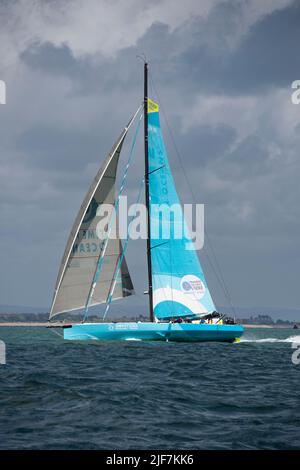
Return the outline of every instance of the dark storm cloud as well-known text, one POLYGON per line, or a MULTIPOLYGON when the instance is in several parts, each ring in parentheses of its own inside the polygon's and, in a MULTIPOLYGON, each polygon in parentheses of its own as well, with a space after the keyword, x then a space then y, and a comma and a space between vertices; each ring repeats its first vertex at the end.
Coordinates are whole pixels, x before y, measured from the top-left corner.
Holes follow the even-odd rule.
POLYGON ((38 70, 47 75, 67 77, 72 80, 74 95, 86 95, 103 93, 108 92, 113 88, 119 89, 137 86, 137 82, 132 75, 132 67, 137 68, 137 63, 136 56, 130 51, 124 52, 118 61, 114 59, 101 59, 101 61, 92 62, 87 58, 74 58, 70 49, 66 45, 58 47, 48 43, 46 44, 35 44, 25 51, 21 56, 22 61, 33 70, 38 70), (114 80, 118 76, 118 81, 114 80))
POLYGON ((296 45, 299 40, 300 14, 300 4, 296 2, 291 8, 273 14, 262 20, 252 28, 251 32, 233 56, 231 56, 226 67, 224 81, 229 90, 235 93, 256 93, 263 92, 271 86, 284 87, 289 86, 291 81, 291 77, 298 77, 300 61, 296 51, 296 45), (243 80, 234 80, 234 77, 238 77, 242 70, 243 80))
POLYGON ((97 145, 99 141, 95 132, 88 132, 84 130, 75 134, 71 129, 49 128, 37 125, 23 133, 19 138, 17 142, 18 149, 24 153, 24 157, 23 162, 27 165, 37 168, 41 167, 46 170, 56 169, 59 168, 60 172, 66 172, 70 173, 80 171, 85 168, 87 163, 83 156, 87 156, 89 162, 95 161, 98 156, 97 145))
POLYGON ((299 58, 296 52, 296 45, 299 39, 300 15, 300 5, 296 2, 289 8, 266 16, 253 26, 237 47, 232 47, 229 39, 232 33, 239 30, 240 20, 240 11, 244 2, 237 2, 230 5, 225 3, 215 8, 210 17, 210 21, 205 24, 194 23, 193 28, 193 40, 188 51, 181 58, 181 72, 185 69, 189 71, 187 78, 191 87, 198 87, 210 92, 224 92, 232 94, 249 93, 263 93, 271 86, 287 86, 292 78, 298 76, 299 66, 299 58), (217 49, 213 51, 209 44, 205 44, 203 38, 217 38, 217 49))

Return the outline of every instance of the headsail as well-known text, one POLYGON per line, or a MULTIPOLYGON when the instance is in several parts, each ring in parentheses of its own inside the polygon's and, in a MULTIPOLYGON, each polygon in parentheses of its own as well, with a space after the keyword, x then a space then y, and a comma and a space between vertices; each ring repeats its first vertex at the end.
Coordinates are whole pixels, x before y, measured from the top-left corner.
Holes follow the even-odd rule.
POLYGON ((151 100, 148 100, 148 132, 149 172, 151 233, 151 254, 154 314, 158 319, 177 317, 191 316, 214 311, 215 307, 212 299, 195 249, 186 249, 187 245, 193 246, 186 223, 184 221, 184 235, 180 238, 175 237, 175 229, 177 224, 182 224, 183 217, 182 210, 171 172, 160 126, 158 105, 151 100), (165 220, 156 212, 157 204, 163 204, 170 208, 175 204, 179 208, 170 221, 165 220), (170 234, 169 239, 163 238, 163 231, 167 223, 170 234), (154 240, 153 236, 154 232, 156 236, 154 240))
MULTIPOLYGON (((140 107, 119 137, 96 176, 90 188, 83 201, 70 234, 61 263, 56 283, 54 295, 50 312, 50 319, 61 313, 84 308, 87 300, 98 260, 104 245, 104 240, 98 238, 96 227, 99 220, 97 216, 97 209, 100 204, 115 204, 115 185, 117 168, 119 157, 124 140, 129 129, 140 109, 140 107)), ((112 238, 108 240, 105 252, 105 257, 100 278, 97 284, 90 302, 90 306, 97 305, 105 302, 109 292, 116 265, 122 252, 121 240, 112 238)), ((127 266, 125 258, 123 258, 121 269, 113 293, 113 299, 124 297, 133 294, 133 286, 127 266)))

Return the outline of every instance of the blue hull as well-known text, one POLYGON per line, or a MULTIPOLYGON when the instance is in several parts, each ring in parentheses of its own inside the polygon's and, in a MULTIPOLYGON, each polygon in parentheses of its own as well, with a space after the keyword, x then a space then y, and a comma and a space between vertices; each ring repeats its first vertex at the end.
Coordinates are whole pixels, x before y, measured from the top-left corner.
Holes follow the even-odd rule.
POLYGON ((242 326, 238 325, 197 324, 185 323, 169 323, 132 322, 128 323, 92 323, 76 324, 64 329, 64 339, 69 340, 110 340, 163 341, 188 342, 205 342, 209 341, 226 342, 232 342, 242 336, 244 330, 242 326))

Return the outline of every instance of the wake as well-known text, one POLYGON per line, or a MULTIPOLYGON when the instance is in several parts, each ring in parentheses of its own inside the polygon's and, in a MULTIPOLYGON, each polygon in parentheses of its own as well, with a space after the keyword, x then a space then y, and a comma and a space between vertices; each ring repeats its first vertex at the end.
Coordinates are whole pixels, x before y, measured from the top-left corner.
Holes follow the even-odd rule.
POLYGON ((245 342, 264 343, 299 343, 300 346, 300 336, 298 335, 294 336, 291 336, 287 338, 283 339, 277 338, 272 338, 252 339, 248 339, 242 338, 241 337, 240 342, 245 342))

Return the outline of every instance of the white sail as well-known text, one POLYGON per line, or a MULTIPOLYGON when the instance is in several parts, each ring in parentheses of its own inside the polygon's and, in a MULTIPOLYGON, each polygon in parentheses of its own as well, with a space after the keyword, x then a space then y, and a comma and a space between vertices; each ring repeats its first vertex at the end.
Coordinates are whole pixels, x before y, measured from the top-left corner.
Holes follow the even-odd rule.
MULTIPOLYGON (((49 319, 59 314, 84 308, 89 295, 99 257, 105 243, 96 233, 96 227, 99 220, 96 213, 99 204, 115 204, 115 185, 118 160, 125 137, 140 108, 139 108, 122 133, 108 155, 104 163, 98 172, 89 190, 84 199, 74 223, 65 248, 57 279, 49 319)), ((97 305, 105 302, 109 292, 116 265, 122 251, 121 240, 117 239, 109 239, 105 251, 105 259, 101 270, 101 274, 89 305, 97 305)), ((133 294, 133 285, 128 271, 126 262, 124 257, 112 298, 120 298, 133 294)))

